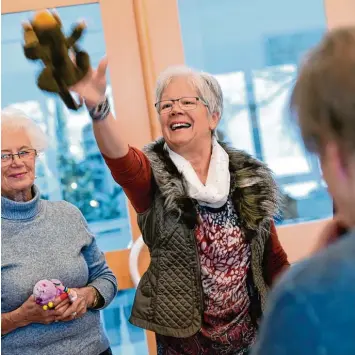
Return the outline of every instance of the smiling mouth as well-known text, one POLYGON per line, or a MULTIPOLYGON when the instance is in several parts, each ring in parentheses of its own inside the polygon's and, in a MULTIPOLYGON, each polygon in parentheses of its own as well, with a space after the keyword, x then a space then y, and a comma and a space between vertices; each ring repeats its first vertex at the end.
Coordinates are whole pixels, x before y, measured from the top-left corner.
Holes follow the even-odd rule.
POLYGON ((26 175, 28 173, 24 172, 23 173, 15 174, 10 175, 10 178, 20 178, 26 175))
POLYGON ((191 124, 185 123, 175 123, 170 126, 171 130, 174 131, 181 129, 190 128, 191 126, 191 124))

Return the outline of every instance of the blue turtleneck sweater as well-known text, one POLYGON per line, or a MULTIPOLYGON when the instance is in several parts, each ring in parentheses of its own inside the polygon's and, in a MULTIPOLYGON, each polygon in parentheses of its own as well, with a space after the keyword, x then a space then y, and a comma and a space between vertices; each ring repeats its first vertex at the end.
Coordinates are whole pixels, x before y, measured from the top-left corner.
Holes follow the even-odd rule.
MULTIPOLYGON (((38 188, 34 187, 34 198, 27 202, 17 202, 1 197, 2 232, 1 245, 1 312, 6 313, 14 310, 21 306, 32 293, 33 287, 38 280, 45 279, 60 279, 65 286, 79 288, 91 284, 99 291, 105 302, 104 308, 112 301, 117 291, 116 278, 108 267, 103 254, 98 248, 94 236, 89 232, 87 224, 80 211, 74 206, 64 201, 52 202, 40 199, 38 188)), ((84 316, 69 322, 59 322, 46 325, 34 323, 11 332, 2 337, 1 344, 2 354, 7 355, 73 355, 77 354, 98 355, 110 346, 100 323, 100 311, 90 309, 84 316)))

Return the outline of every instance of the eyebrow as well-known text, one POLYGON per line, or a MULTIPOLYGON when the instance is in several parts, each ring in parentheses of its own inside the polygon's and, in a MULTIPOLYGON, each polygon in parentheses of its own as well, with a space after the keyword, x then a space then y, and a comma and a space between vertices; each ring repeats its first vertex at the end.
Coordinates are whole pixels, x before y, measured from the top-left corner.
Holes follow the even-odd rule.
MULTIPOLYGON (((25 145, 26 146, 22 146, 17 150, 20 151, 24 149, 34 149, 30 147, 25 145)), ((11 150, 7 149, 5 149, 0 151, 3 152, 1 153, 6 152, 11 153, 11 150)))

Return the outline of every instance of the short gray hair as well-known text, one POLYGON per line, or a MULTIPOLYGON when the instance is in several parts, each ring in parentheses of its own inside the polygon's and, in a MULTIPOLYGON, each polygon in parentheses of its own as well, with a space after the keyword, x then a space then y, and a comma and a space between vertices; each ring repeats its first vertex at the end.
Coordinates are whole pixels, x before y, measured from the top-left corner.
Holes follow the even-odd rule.
POLYGON ((23 129, 26 133, 31 143, 32 148, 36 149, 39 152, 44 151, 48 146, 48 139, 46 135, 40 127, 21 110, 9 107, 1 111, 1 129, 3 133, 5 129, 12 130, 19 130, 23 129))
POLYGON ((156 102, 160 101, 162 96, 163 92, 169 84, 173 78, 186 76, 195 89, 196 89, 199 96, 207 105, 209 114, 218 113, 221 118, 223 111, 223 95, 221 87, 216 78, 209 74, 208 73, 196 71, 186 66, 172 66, 163 71, 158 78, 156 88, 156 102))

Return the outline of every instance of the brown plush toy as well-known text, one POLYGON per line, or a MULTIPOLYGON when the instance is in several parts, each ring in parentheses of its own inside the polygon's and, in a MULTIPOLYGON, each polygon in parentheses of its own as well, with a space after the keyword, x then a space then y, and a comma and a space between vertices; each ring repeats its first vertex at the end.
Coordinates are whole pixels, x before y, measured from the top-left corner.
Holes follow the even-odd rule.
POLYGON ((89 55, 85 52, 80 50, 76 43, 80 38, 86 27, 84 22, 78 23, 73 29, 71 34, 68 38, 63 34, 61 21, 57 13, 53 11, 42 10, 35 13, 32 21, 23 23, 24 35, 24 52, 26 57, 31 60, 40 60, 44 63, 44 68, 37 78, 37 85, 42 90, 53 93, 58 93, 68 108, 76 111, 83 103, 77 104, 70 93, 69 88, 81 80, 88 72, 90 68, 90 62, 89 55), (71 60, 70 53, 75 56, 75 63, 71 60))

